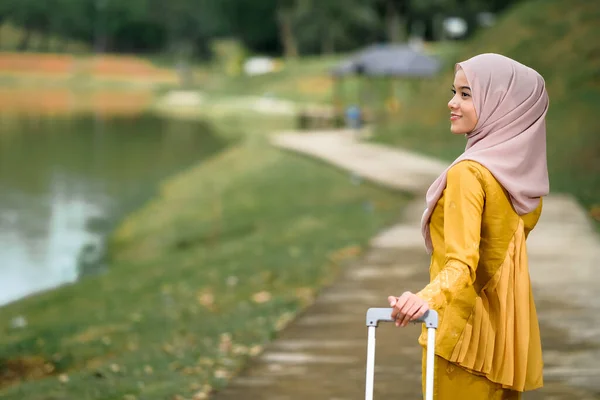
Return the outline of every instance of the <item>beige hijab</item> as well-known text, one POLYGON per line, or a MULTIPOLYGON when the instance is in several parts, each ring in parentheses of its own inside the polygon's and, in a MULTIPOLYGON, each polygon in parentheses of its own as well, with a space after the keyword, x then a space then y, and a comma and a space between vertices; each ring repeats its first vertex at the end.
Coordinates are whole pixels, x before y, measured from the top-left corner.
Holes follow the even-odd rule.
MULTIPOLYGON (((466 135, 467 139, 466 150, 450 166, 464 160, 473 160, 485 166, 494 176, 510 195, 513 206, 517 213, 521 215, 531 212, 539 205, 540 198, 548 194, 549 186, 546 153, 546 132, 545 119, 549 102, 543 77, 534 70, 507 57, 496 54, 482 54, 455 65, 455 70, 462 68, 472 90, 472 97, 478 118, 478 122, 474 130, 466 135)), ((433 251, 429 229, 429 221, 434 207, 441 196, 446 185, 446 177, 449 167, 433 182, 426 195, 427 206, 422 219, 422 231, 429 254, 433 251)))

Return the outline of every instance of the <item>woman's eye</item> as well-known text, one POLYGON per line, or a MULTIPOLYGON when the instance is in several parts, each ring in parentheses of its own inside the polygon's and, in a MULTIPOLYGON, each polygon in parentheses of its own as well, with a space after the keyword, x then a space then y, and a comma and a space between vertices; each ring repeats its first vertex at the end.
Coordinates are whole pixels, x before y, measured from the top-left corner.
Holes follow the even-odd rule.
POLYGON ((451 92, 455 95, 456 94, 456 90, 452 89, 451 88, 451 92))
POLYGON ((470 94, 466 93, 462 93, 462 96, 465 97, 470 97, 470 94))

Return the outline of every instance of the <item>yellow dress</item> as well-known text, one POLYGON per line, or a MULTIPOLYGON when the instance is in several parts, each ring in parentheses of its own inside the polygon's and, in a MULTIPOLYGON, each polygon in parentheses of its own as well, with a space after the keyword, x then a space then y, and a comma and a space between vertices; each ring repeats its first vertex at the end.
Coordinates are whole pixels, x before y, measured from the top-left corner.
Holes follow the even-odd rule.
MULTIPOLYGON (((431 216, 430 229, 433 248, 430 269, 430 284, 417 294, 439 312, 440 322, 436 340, 436 383, 439 387, 436 400, 456 399, 460 390, 471 388, 467 397, 472 400, 483 399, 520 399, 520 392, 543 386, 541 341, 537 316, 530 283, 526 246, 526 237, 536 224, 541 213, 542 204, 533 212, 520 217, 514 210, 508 194, 485 167, 476 162, 468 160, 457 163, 448 171, 446 187, 431 216), (448 373, 454 368, 459 368, 458 372, 448 373)), ((425 347, 427 333, 424 329, 418 341, 425 347)))

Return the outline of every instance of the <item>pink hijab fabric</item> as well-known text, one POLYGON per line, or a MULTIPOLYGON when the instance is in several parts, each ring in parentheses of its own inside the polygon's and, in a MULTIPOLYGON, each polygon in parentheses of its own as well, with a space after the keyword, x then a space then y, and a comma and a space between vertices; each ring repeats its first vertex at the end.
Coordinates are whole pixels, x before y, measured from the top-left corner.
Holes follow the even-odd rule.
POLYGON ((431 254, 433 250, 429 229, 429 221, 434 208, 446 186, 446 175, 451 166, 463 160, 470 160, 478 162, 488 169, 510 195, 511 201, 516 212, 521 216, 536 209, 542 196, 548 195, 549 183, 546 154, 546 130, 545 117, 548 109, 549 101, 542 76, 532 69, 505 56, 490 53, 476 56, 466 61, 455 64, 455 71, 462 68, 470 85, 478 122, 474 130, 466 135, 467 139, 466 150, 433 182, 426 195, 427 206, 422 218, 422 232, 427 250, 431 254))

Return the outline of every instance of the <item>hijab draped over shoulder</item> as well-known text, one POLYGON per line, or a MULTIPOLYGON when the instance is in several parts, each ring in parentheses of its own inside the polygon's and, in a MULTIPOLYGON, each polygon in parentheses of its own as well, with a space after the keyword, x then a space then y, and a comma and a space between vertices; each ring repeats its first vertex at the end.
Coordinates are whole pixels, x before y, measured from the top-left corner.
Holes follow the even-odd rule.
POLYGON ((509 194, 514 209, 521 216, 536 209, 541 198, 549 193, 549 184, 546 154, 546 132, 545 117, 548 109, 549 101, 542 76, 534 70, 507 57, 496 54, 482 54, 456 64, 455 71, 462 68, 469 83, 475 108, 478 118, 478 122, 474 130, 466 135, 467 139, 466 150, 433 182, 426 195, 426 209, 422 218, 422 231, 428 253, 433 252, 429 229, 429 220, 436 204, 445 189, 447 172, 452 165, 464 160, 476 161, 488 169, 509 194))

